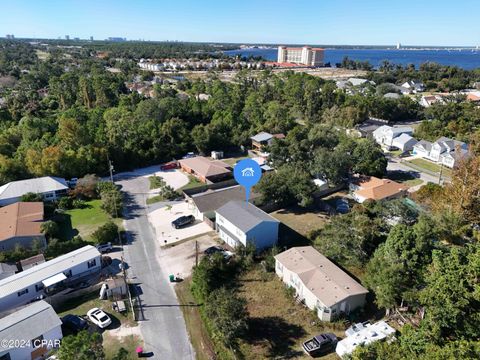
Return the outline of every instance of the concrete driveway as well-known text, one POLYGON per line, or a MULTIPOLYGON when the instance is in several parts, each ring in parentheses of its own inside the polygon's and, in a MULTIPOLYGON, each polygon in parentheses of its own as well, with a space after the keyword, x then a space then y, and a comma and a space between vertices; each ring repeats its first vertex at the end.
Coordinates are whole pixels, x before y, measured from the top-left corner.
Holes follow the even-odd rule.
POLYGON ((190 205, 186 202, 182 201, 169 206, 159 208, 148 213, 148 217, 151 224, 155 231, 157 241, 160 246, 169 245, 180 242, 186 239, 201 235, 213 231, 207 224, 199 220, 197 220, 191 225, 186 226, 180 229, 176 229, 172 227, 171 222, 182 216, 193 215, 193 211, 190 205))
MULTIPOLYGON (((176 190, 188 184, 189 180, 188 176, 182 172, 178 169, 173 169, 175 170, 157 171, 152 174, 145 175, 146 177, 154 175, 163 178, 167 184, 176 190)), ((151 192, 158 192, 157 188, 150 191, 151 192)))
POLYGON ((185 278, 191 275, 193 266, 194 266, 196 257, 195 255, 196 241, 198 245, 198 257, 199 261, 203 255, 204 250, 211 246, 219 245, 211 234, 206 234, 196 238, 171 247, 167 247, 162 250, 160 257, 163 265, 169 274, 174 274, 179 276, 185 278))

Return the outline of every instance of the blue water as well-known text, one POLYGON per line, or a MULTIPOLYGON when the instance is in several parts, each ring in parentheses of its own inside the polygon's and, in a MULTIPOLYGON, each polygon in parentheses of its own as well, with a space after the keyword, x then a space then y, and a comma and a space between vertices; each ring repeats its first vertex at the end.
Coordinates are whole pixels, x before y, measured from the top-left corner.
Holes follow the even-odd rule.
MULTIPOLYGON (((435 62, 444 65, 454 65, 468 70, 480 68, 480 50, 426 50, 368 49, 325 49, 325 63, 330 62, 332 66, 342 61, 346 55, 353 60, 368 61, 375 67, 379 66, 383 60, 387 60, 395 64, 400 64, 404 65, 413 64, 418 68, 419 65, 426 62, 435 62)), ((243 56, 261 56, 268 60, 273 61, 277 61, 277 49, 262 49, 254 48, 252 49, 245 49, 225 51, 225 54, 234 56, 239 54, 243 56)))

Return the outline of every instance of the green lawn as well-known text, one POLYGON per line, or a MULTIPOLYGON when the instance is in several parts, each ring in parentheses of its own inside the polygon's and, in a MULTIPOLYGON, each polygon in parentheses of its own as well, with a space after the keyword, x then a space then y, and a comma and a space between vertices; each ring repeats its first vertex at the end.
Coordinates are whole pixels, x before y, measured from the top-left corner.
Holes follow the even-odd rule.
MULTIPOLYGON (((411 160, 407 161, 411 163, 413 163, 412 164, 432 172, 439 173, 440 171, 440 166, 437 164, 427 160, 419 158, 416 158, 411 160)), ((451 176, 452 171, 448 168, 444 166, 443 165, 442 173, 446 176, 451 176)))
POLYGON ((203 183, 195 177, 191 175, 188 175, 189 180, 188 184, 185 185, 179 189, 177 190, 180 192, 183 190, 189 189, 205 185, 204 183, 203 183))
POLYGON ((151 204, 163 201, 165 201, 165 198, 163 196, 159 195, 155 195, 155 196, 148 198, 147 198, 146 202, 147 204, 151 204))
POLYGON ((156 189, 160 188, 165 185, 165 182, 161 177, 157 176, 150 176, 149 179, 150 185, 150 189, 156 189))
POLYGON ((236 157, 224 159, 220 160, 222 161, 229 165, 233 167, 238 161, 248 158, 248 156, 239 156, 241 157, 236 157))
MULTIPOLYGON (((99 227, 112 219, 108 214, 101 209, 101 200, 97 199, 86 202, 86 207, 81 209, 72 209, 65 212, 67 218, 66 221, 60 224, 61 234, 61 238, 65 240, 71 239, 74 235, 80 235, 84 240, 89 241, 91 240, 91 234, 99 227)), ((114 222, 121 227, 122 221, 121 219, 114 219, 114 222)))

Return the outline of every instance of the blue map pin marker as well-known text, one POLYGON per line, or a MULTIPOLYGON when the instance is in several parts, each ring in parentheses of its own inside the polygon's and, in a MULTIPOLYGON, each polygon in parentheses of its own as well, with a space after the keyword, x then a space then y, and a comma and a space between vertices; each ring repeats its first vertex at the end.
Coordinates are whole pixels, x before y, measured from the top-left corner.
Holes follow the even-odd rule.
POLYGON ((261 169, 257 162, 251 159, 243 159, 236 164, 234 168, 234 177, 237 182, 245 188, 246 196, 246 201, 250 200, 249 199, 250 191, 253 186, 258 183, 261 177, 262 173, 261 169))

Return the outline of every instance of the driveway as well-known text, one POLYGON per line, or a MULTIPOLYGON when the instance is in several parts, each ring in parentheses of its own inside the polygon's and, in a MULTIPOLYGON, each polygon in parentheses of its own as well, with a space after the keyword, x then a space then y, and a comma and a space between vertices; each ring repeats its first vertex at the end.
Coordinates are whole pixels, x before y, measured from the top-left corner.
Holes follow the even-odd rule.
POLYGON ((211 234, 207 234, 174 246, 162 249, 160 257, 161 255, 162 266, 167 270, 169 274, 177 274, 182 278, 188 277, 192 272, 192 268, 195 264, 196 259, 195 252, 198 245, 198 259, 200 260, 203 255, 204 250, 211 246, 219 245, 211 234))
MULTIPOLYGON (((188 176, 182 172, 178 169, 174 169, 176 170, 157 171, 152 174, 145 175, 146 177, 154 175, 163 178, 167 184, 167 185, 171 186, 174 190, 176 190, 188 184, 189 180, 188 176)), ((150 192, 155 192, 159 190, 154 189, 150 192)))
POLYGON ((148 217, 151 224, 155 231, 155 235, 159 245, 162 246, 180 242, 186 239, 204 234, 213 231, 213 229, 203 222, 197 219, 196 219, 194 223, 179 229, 172 228, 171 222, 180 217, 183 216, 193 215, 193 211, 190 205, 186 201, 177 202, 165 207, 161 207, 148 213, 148 217))
POLYGON ((149 181, 144 175, 152 173, 150 169, 124 174, 115 175, 115 180, 122 185, 125 196, 124 226, 127 233, 127 243, 124 247, 125 258, 128 265, 127 275, 132 282, 138 284, 141 307, 139 313, 140 331, 144 341, 144 348, 146 352, 153 352, 152 359, 195 359, 195 355, 189 339, 184 320, 176 295, 168 280, 168 273, 161 264, 161 251, 147 217, 148 208, 145 202, 144 194, 149 192, 149 181))
POLYGON ((388 159, 387 171, 402 171, 414 174, 424 182, 422 184, 410 187, 408 191, 413 192, 417 191, 421 187, 429 182, 433 183, 438 184, 438 177, 427 173, 416 170, 410 167, 399 162, 399 160, 394 158, 388 159))

